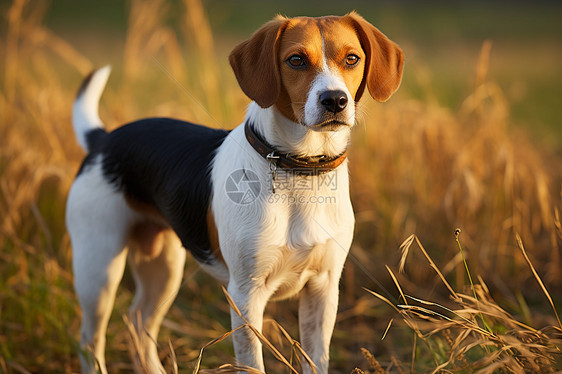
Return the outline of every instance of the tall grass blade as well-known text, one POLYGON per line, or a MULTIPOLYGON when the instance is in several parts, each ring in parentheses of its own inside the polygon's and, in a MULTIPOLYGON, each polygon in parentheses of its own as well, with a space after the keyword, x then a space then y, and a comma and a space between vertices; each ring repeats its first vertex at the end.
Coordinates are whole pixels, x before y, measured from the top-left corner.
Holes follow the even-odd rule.
MULTIPOLYGON (((455 239, 457 243, 459 250, 460 251, 465 268, 470 284, 473 295, 476 301, 478 308, 478 299, 475 288, 469 268, 459 239, 461 231, 458 227, 455 231, 455 239)), ((483 314, 481 312, 480 317, 484 327, 492 334, 492 330, 488 323, 485 319, 483 314)))
POLYGON ((559 328, 562 330, 562 324, 558 314, 557 310, 551 297, 542 280, 538 274, 529 258, 525 249, 523 245, 522 239, 518 233, 516 233, 516 238, 517 244, 523 255, 533 274, 535 278, 539 284, 542 290, 549 302, 553 310, 557 320, 559 328))
POLYGON ((386 268, 389 273, 399 292, 401 296, 403 301, 407 304, 407 300, 397 279, 388 265, 385 265, 386 268))
POLYGON ((448 282, 438 267, 429 255, 419 240, 419 239, 416 235, 415 239, 418 246, 428 261, 443 283, 447 288, 455 300, 459 298, 457 294, 448 282))
POLYGON ((257 328, 253 326, 247 321, 238 308, 231 297, 226 289, 222 287, 224 293, 230 306, 234 311, 246 324, 239 327, 248 327, 265 347, 280 361, 296 374, 298 373, 289 362, 277 349, 257 328))

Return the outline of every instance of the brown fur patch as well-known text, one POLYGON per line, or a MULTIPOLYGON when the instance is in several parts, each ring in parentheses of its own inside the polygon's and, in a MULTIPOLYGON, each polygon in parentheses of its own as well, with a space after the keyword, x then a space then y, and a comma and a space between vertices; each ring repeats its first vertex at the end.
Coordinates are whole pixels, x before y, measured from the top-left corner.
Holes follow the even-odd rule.
POLYGON ((167 229, 165 226, 147 221, 145 222, 141 222, 134 225, 131 230, 129 239, 135 247, 139 249, 143 255, 152 258, 157 257, 163 249, 164 241, 164 233, 167 229))
POLYGON ((288 118, 296 122, 300 122, 311 83, 323 66, 325 58, 330 69, 339 72, 355 101, 359 101, 366 87, 373 98, 379 101, 386 101, 400 85, 404 60, 402 50, 377 29, 353 11, 344 17, 324 17, 316 18, 300 17, 290 19, 279 17, 267 23, 248 40, 235 47, 230 56, 230 62, 241 87, 248 97, 264 108, 275 104, 278 110, 288 118), (292 69, 286 62, 293 55, 305 56, 307 67, 302 69, 292 69), (345 65, 346 57, 349 53, 357 55, 360 59, 357 66, 345 65))
POLYGON ((151 204, 146 203, 138 201, 138 200, 125 195, 125 199, 128 206, 134 210, 142 215, 148 216, 155 219, 159 221, 166 222, 165 218, 160 212, 157 207, 151 204))
POLYGON ((211 247, 213 255, 221 262, 226 266, 226 263, 222 255, 219 242, 218 229, 217 231, 213 213, 209 207, 206 218, 208 234, 211 247))
POLYGON ((277 109, 288 118, 300 123, 304 113, 304 107, 313 81, 322 69, 325 61, 330 69, 339 73, 353 97, 361 84, 363 77, 365 56, 358 37, 353 27, 349 24, 340 22, 340 17, 323 17, 318 19, 310 18, 296 18, 290 20, 282 36, 279 48, 278 63, 280 67, 282 86, 281 94, 276 104, 277 109), (285 62, 293 55, 304 56, 307 64, 306 69, 293 69, 285 62), (355 67, 346 65, 346 57, 350 54, 355 54, 361 59, 355 67))
POLYGON ((404 55, 401 49, 397 44, 390 40, 380 31, 356 13, 353 12, 344 17, 345 21, 355 28, 367 57, 365 72, 365 78, 359 88, 356 101, 358 101, 364 90, 366 85, 370 94, 375 100, 383 102, 389 99, 392 94, 397 90, 401 82, 403 72, 404 60, 404 55))
POLYGON ((142 254, 151 258, 157 257, 160 253, 164 244, 164 232, 169 229, 165 219, 156 207, 151 204, 144 203, 132 198, 125 196, 126 202, 132 209, 146 218, 146 219, 133 225, 130 231, 129 238, 131 244, 140 250, 142 254))
POLYGON ((278 53, 278 39, 287 21, 283 17, 278 17, 260 28, 251 38, 234 48, 230 55, 229 60, 236 77, 241 88, 248 97, 264 108, 271 106, 276 102, 279 95, 280 87, 279 67, 277 63, 276 57, 278 53))

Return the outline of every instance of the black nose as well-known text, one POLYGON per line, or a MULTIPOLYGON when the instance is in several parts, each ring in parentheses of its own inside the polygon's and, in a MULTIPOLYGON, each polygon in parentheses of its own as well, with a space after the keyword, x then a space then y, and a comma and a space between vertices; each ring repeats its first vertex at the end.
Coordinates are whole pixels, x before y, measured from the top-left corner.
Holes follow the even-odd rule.
POLYGON ((325 91, 321 93, 319 98, 320 102, 326 110, 335 114, 341 112, 346 108, 348 101, 347 96, 344 91, 338 90, 331 90, 329 91, 325 91))

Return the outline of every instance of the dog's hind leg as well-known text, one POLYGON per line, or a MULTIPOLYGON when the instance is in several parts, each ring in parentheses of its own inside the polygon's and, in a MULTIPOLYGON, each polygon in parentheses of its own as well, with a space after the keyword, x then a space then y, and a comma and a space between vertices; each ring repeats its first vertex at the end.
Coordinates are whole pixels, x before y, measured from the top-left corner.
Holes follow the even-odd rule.
POLYGON ((158 355, 156 342, 161 323, 176 296, 181 284, 186 256, 186 252, 178 238, 171 230, 162 228, 150 223, 143 223, 133 231, 128 260, 136 286, 136 294, 129 311, 129 317, 135 326, 138 337, 138 346, 134 347, 137 351, 134 358, 136 371, 144 373, 165 373, 158 355))
POLYGON ((129 228, 135 214, 127 205, 123 196, 105 181, 99 164, 87 168, 78 176, 71 189, 67 203, 66 219, 73 249, 74 284, 82 311, 81 340, 82 353, 81 360, 83 373, 107 373, 104 356, 106 337, 106 330, 113 306, 116 292, 124 271, 127 252, 125 248, 129 228))

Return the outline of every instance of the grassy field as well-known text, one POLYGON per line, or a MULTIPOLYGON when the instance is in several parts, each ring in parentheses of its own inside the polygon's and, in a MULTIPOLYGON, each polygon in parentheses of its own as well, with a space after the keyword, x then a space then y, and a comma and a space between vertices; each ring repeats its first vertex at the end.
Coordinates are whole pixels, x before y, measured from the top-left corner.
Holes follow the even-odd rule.
MULTIPOLYGON (((351 153, 352 196, 357 220, 355 240, 342 278, 340 307, 331 350, 333 373, 475 372, 554 372, 562 369, 562 327, 555 308, 562 304, 562 127, 559 104, 562 93, 562 30, 557 18, 561 7, 553 2, 527 7, 523 3, 459 4, 455 7, 439 4, 419 5, 403 2, 390 8, 361 0, 351 5, 405 48, 407 59, 404 83, 398 94, 385 105, 366 99, 360 104, 361 119, 354 131, 351 153)), ((0 190, 0 373, 78 372, 79 310, 72 286, 71 249, 64 225, 64 206, 67 193, 83 155, 75 140, 70 121, 71 104, 82 77, 95 67, 111 62, 114 70, 101 104, 101 117, 110 129, 142 116, 171 116, 229 129, 241 122, 247 102, 225 60, 231 48, 275 13, 315 15, 346 12, 351 7, 329 2, 289 2, 277 9, 270 2, 246 1, 227 6, 224 2, 189 0, 175 2, 130 0, 126 5, 107 0, 96 2, 14 0, 0 3, 0 190)), ((164 324, 159 341, 161 354, 169 372, 192 372, 202 347, 229 332, 228 305, 219 285, 188 259, 183 287, 164 324)), ((126 273, 109 327, 107 358, 110 372, 130 372, 130 335, 122 322, 133 293, 133 282, 126 273)), ((299 370, 293 338, 297 337, 296 302, 269 305, 263 334, 299 370)), ((204 349, 200 372, 212 373, 224 363, 233 363, 231 343, 227 338, 204 349)), ((268 351, 266 364, 271 373, 291 372, 268 351)))

